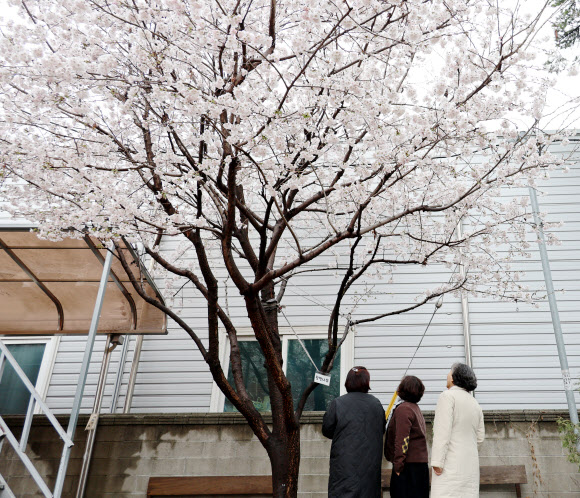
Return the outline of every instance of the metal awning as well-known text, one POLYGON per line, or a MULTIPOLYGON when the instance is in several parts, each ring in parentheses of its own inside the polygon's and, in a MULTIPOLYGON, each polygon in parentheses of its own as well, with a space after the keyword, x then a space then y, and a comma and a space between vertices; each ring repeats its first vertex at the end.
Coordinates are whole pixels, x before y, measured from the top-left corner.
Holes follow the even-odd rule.
MULTIPOLYGON (((97 241, 87 236, 83 239, 66 239, 54 242, 40 239, 29 228, 0 227, 0 334, 43 335, 88 334, 106 253, 97 241)), ((163 334, 167 333, 165 313, 143 300, 134 289, 117 256, 113 262, 106 290, 97 332, 103 334, 163 334)), ((125 242, 122 249, 134 272, 136 279, 142 282, 147 294, 163 301, 156 287, 131 246, 125 242)))

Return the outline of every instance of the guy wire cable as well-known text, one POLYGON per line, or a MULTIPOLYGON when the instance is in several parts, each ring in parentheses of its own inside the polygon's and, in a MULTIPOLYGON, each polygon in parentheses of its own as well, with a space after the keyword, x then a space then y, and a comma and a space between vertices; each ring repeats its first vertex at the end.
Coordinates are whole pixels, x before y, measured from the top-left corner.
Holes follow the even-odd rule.
POLYGON ((291 329, 298 340, 304 351, 317 372, 321 372, 312 358, 305 345, 300 337, 293 327, 282 309, 280 307, 280 311, 286 320, 291 329))
MULTIPOLYGON (((417 347, 414 352, 408 365, 403 376, 403 378, 407 374, 410 367, 417 353, 420 348, 422 343, 438 309, 442 306, 443 302, 443 298, 445 294, 441 294, 439 298, 435 304, 435 308, 433 312, 425 330, 417 347)), ((396 401, 399 392, 395 391, 385 413, 385 417, 388 425, 389 420, 392 409, 396 401)), ((458 266, 456 265, 449 279, 448 283, 450 283, 455 272, 458 266)))
MULTIPOLYGON (((433 312, 426 328, 416 349, 413 354, 411 359, 404 373, 403 377, 405 377, 422 343, 431 324, 436 313, 443 303, 443 295, 441 295, 435 304, 435 308, 433 312)), ((385 413, 385 417, 388 423, 392 409, 395 403, 399 392, 395 391, 392 397, 387 409, 385 413)))
POLYGON ((433 312, 426 328, 416 349, 413 354, 411 359, 404 373, 403 378, 407 374, 410 367, 418 351, 419 350, 428 330, 433 320, 436 313, 443 303, 443 295, 441 295, 435 304, 435 308, 433 312))

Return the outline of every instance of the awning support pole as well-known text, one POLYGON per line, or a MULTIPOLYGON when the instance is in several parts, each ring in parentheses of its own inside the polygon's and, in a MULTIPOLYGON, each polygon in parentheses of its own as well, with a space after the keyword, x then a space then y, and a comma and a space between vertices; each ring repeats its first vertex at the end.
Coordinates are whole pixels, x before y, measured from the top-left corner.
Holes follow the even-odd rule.
POLYGON ((88 432, 82 466, 80 474, 76 497, 81 498, 84 496, 94 444, 103 397, 109 366, 111 354, 122 338, 117 334, 108 334, 106 341, 103 359, 101 366, 92 413, 87 424, 86 429, 88 432))
POLYGON ((114 414, 116 411, 117 405, 120 392, 125 365, 128 350, 130 342, 131 336, 126 336, 123 345, 119 361, 119 365, 116 377, 114 390, 110 407, 109 412, 114 414))
MULTIPOLYGON (((571 380, 567 357, 560 320, 551 273, 542 221, 539 214, 539 206, 535 189, 530 186, 529 191, 534 221, 537 230, 538 238, 538 243, 542 266, 553 326, 564 386, 570 417, 571 422, 577 427, 579 421, 573 389, 573 384, 571 380)), ((580 451, 580 437, 577 440, 577 447, 580 451)), ((576 434, 578 438, 577 430, 576 434)))
POLYGON ((127 391, 124 404, 123 413, 129 413, 131 408, 135 385, 136 381, 137 373, 139 366, 140 359, 142 348, 144 336, 141 334, 136 336, 135 348, 132 361, 130 375, 128 383, 127 391))
MULTIPOLYGON (((67 433, 71 440, 74 440, 74 435, 79 415, 91 357, 94 345, 99 320, 111 267, 113 255, 111 244, 106 255, 92 318, 78 381, 68 426, 67 433)), ((54 498, 60 498, 62 491, 71 450, 71 447, 64 447, 54 490, 54 498)))
MULTIPOLYGON (((136 381, 144 338, 142 334, 136 336, 135 348, 131 364, 131 368, 124 405, 122 413, 126 414, 130 412, 133 398, 136 381)), ((148 272, 151 272, 155 265, 155 260, 151 259, 148 266, 148 272)), ((159 246, 160 239, 153 245, 155 246, 159 246)))

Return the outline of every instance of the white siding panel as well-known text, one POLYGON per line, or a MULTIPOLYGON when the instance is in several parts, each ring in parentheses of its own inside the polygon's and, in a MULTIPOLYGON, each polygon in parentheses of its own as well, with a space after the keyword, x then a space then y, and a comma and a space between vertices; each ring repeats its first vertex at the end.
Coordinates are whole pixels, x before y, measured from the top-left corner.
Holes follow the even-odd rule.
MULTIPOLYGON (((87 336, 63 336, 60 342, 46 400, 49 407, 57 413, 70 413, 73 402, 87 340, 87 336)), ((81 406, 81 413, 90 413, 92 409, 106 338, 102 336, 97 336, 90 365, 84 394, 81 406)), ((112 352, 109 372, 103 398, 102 411, 108 411, 111 404, 116 374, 120 356, 120 347, 112 352)))
MULTIPOLYGON (((472 328, 473 362, 479 378, 479 386, 475 395, 485 409, 563 409, 567 407, 548 302, 546 298, 536 308, 524 303, 497 303, 481 300, 472 300, 470 304, 472 328)), ((566 345, 568 359, 573 377, 580 376, 580 318, 579 294, 580 270, 580 167, 577 153, 573 161, 571 173, 551 172, 551 179, 540 181, 539 190, 545 194, 538 197, 545 222, 564 222, 563 226, 554 229, 562 244, 547 246, 566 345)), ((541 263, 535 234, 528 230, 531 258, 517 263, 514 267, 526 271, 521 281, 542 296, 546 295, 541 263)))
MULTIPOLYGON (((167 336, 148 336, 144 339, 142 352, 132 406, 132 412, 208 412, 212 386, 212 379, 206 364, 191 338, 183 331, 172 323, 167 336)), ((201 337, 205 340, 207 333, 200 333, 201 337)))
MULTIPOLYGON (((470 297, 470 312, 474 366, 480 382, 475 395, 485 409, 564 409, 566 405, 548 304, 545 300, 536 307, 522 303, 505 303, 470 297)), ((421 405, 425 409, 434 409, 439 393, 445 388, 445 377, 452 363, 463 360, 465 356, 460 302, 457 296, 446 296, 424 338, 423 334, 434 309, 433 302, 410 313, 392 316, 379 322, 361 325, 356 328, 354 362, 365 365, 371 372, 372 392, 387 404, 415 353, 409 372, 422 378, 427 388, 421 405)), ((145 336, 133 402, 133 412, 204 412, 209 410, 212 381, 206 365, 190 337, 172 322, 167 336, 145 336)), ((563 226, 554 229, 562 243, 548 248, 572 373, 577 378, 580 374, 580 173, 577 155, 570 161, 571 173, 551 172, 551 179, 540 182, 540 204, 547 222, 564 222, 563 226)), ((290 281, 283 302, 285 313, 294 327, 326 327, 339 282, 331 271, 297 276, 290 281)), ((389 280, 373 281, 373 298, 358 305, 356 319, 410 305, 421 291, 448 281, 450 274, 446 268, 425 268, 400 265, 389 280)), ((48 395, 49 406, 65 413, 70 407, 84 347, 84 338, 64 337, 61 343, 48 395)), ((180 315, 199 335, 205 343, 208 339, 204 300, 188 285, 174 299, 180 315)), ((541 296, 545 295, 542 270, 535 235, 529 231, 531 258, 516 262, 513 268, 526 271, 520 280, 541 296)), ((85 412, 91 407, 105 338, 98 338, 82 408, 85 412)), ((249 327, 242 300, 229 281, 227 311, 238 327, 249 327)), ((109 410, 119 351, 114 351, 102 411, 109 410)), ((132 337, 123 374, 123 383, 117 409, 122 409, 135 342, 132 337)), ((163 240, 162 249, 167 255, 177 247, 178 240, 163 240)), ((225 275, 222 270, 218 275, 222 300, 225 306, 225 275)), ((525 189, 509 189, 505 198, 528 194, 525 189)), ((194 258, 192 251, 188 251, 182 258, 194 258)), ((280 326, 288 326, 281 315, 280 326)), ((159 279, 158 284, 163 290, 165 282, 159 279)), ((354 289, 362 292, 364 286, 360 285, 354 289)))

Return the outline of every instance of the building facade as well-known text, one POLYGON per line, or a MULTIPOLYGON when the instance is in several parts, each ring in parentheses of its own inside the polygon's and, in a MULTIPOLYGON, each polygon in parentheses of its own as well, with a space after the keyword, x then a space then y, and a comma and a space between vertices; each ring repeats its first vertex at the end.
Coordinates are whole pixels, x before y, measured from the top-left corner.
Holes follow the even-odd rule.
MULTIPOLYGON (((521 413, 534 412, 540 422, 542 412, 566 414, 567 405, 535 232, 528 229, 531 257, 516 262, 513 269, 525 271, 522 281, 540 298, 535 305, 468 296, 466 304, 459 295, 446 295, 440 308, 431 302, 415 310, 354 328, 344 343, 334 369, 330 386, 317 388, 306 410, 323 412, 329 400, 343 393, 344 376, 353 365, 365 365, 371 372, 371 392, 387 405, 404 372, 419 376, 427 387, 421 406, 424 411, 433 410, 451 364, 466 359, 466 324, 471 342, 471 359, 479 381, 476 398, 490 417, 521 417, 521 413)), ((112 352, 101 412, 112 414, 130 413, 138 418, 166 414, 215 414, 216 426, 224 423, 217 414, 234 410, 214 384, 207 367, 191 338, 170 320, 167 335, 126 336, 125 343, 112 352), (135 351, 141 349, 137 362, 135 351)), ((564 156, 570 171, 554 170, 538 181, 540 207, 545 222, 564 222, 553 230, 560 243, 549 246, 548 251, 572 377, 575 382, 580 378, 580 154, 577 140, 567 145, 554 145, 552 151, 564 156)), ((337 288, 336 276, 329 274, 296 276, 288 284, 279 318, 286 372, 297 391, 311 380, 314 370, 297 337, 301 339, 316 364, 324 354, 329 315, 337 288)), ((8 345, 54 413, 64 415, 70 412, 87 337, 79 335, 47 336, 5 336, 1 339, 8 345)), ((391 279, 375 283, 370 291, 361 285, 354 297, 358 318, 409 305, 422 289, 449 281, 450 269, 408 267, 395 268, 391 279)), ((242 303, 226 275, 219 275, 227 312, 239 328, 246 381, 260 410, 268 411, 268 398, 260 368, 260 357, 242 303)), ((207 342, 205 301, 188 288, 173 284, 175 295, 170 296, 183 319, 207 342)), ((21 414, 26 412, 27 399, 21 397, 13 379, 5 374, 0 382, 0 415, 21 414)), ((98 336, 90 367, 81 413, 91 413, 105 342, 104 336, 98 336)), ((163 239, 161 249, 166 255, 179 250, 177 240, 163 239)), ((220 350, 222 365, 227 368, 229 352, 224 334, 220 350)), ((318 442, 318 420, 313 413, 308 434, 318 442)), ((557 439, 552 416, 547 434, 552 442, 557 439)), ((507 191, 506 196, 527 195, 527 191, 507 191)), ((311 492, 323 493, 318 482, 311 492)), ((0 217, 0 224, 9 225, 12 221, 0 217)), ((158 279, 158 288, 165 289, 165 281, 158 279)), ((572 487, 561 496, 574 496, 572 487)), ((517 423, 530 425, 528 420, 517 419, 517 423)), ((564 453, 558 454, 558 462, 564 462, 564 453)), ((494 449, 486 449, 491 460, 494 449)), ((154 468, 149 475, 161 475, 154 468)), ((508 438, 509 427, 501 432, 508 438)), ((182 258, 194 257, 185 251, 182 258)))
MULTIPOLYGON (((485 410, 565 409, 566 405, 561 374, 535 233, 530 227, 528 234, 531 258, 515 262, 514 268, 525 271, 522 281, 541 299, 534 305, 469 297, 468 304, 472 362, 480 381, 475 395, 485 410)), ((372 392, 386 405, 405 371, 420 377, 426 384, 423 409, 433 409, 439 392, 444 388, 446 374, 452 362, 465 361, 464 313, 459 296, 446 295, 440 309, 429 303, 415 310, 355 328, 343 346, 340 356, 340 368, 334 370, 329 396, 340 394, 346 371, 355 364, 367 366, 372 376, 372 392)), ((207 367, 191 339, 176 325, 170 322, 167 336, 148 336, 143 339, 130 413, 195 412, 221 412, 230 409, 213 383, 207 367)), ((553 231, 561 243, 547 247, 572 377, 577 380, 580 375, 580 283, 580 162, 573 142, 554 151, 566 156, 569 172, 557 170, 539 181, 540 207, 546 222, 564 222, 553 231)), ((323 353, 329 314, 337 288, 336 278, 329 274, 310 276, 295 276, 288 284, 279 320, 289 377, 297 384, 306 381, 298 376, 310 363, 298 342, 295 332, 302 338, 313 356, 323 353)), ((4 336, 5 343, 35 348, 39 389, 45 394, 47 405, 57 413, 66 413, 70 407, 85 341, 83 336, 42 337, 26 338, 4 336)), ((376 283, 365 300, 361 299, 356 309, 357 318, 414 303, 413 298, 424 288, 449 281, 449 269, 402 266, 394 271, 392 280, 376 283)), ((127 336, 127 344, 113 351, 103 404, 103 412, 123 413, 137 336, 127 336)), ((174 297, 174 306, 180 310, 181 316, 206 341, 205 301, 185 286, 174 297)), ((238 327, 249 359, 256 353, 243 304, 225 275, 220 275, 221 293, 229 292, 229 299, 225 299, 228 312, 238 327)), ((90 411, 105 341, 99 336, 90 369, 83 410, 90 411)), ((170 239, 162 242, 162 251, 169 253, 176 249, 178 242, 170 239)), ((228 348, 224 337, 221 349, 222 363, 227 369, 228 348)), ((527 195, 527 191, 515 191, 508 195, 527 195)), ((162 290, 166 283, 159 281, 158 285, 162 290)), ((247 382, 260 382, 259 377, 247 382)), ((194 257, 186 252, 182 257, 194 257)))

